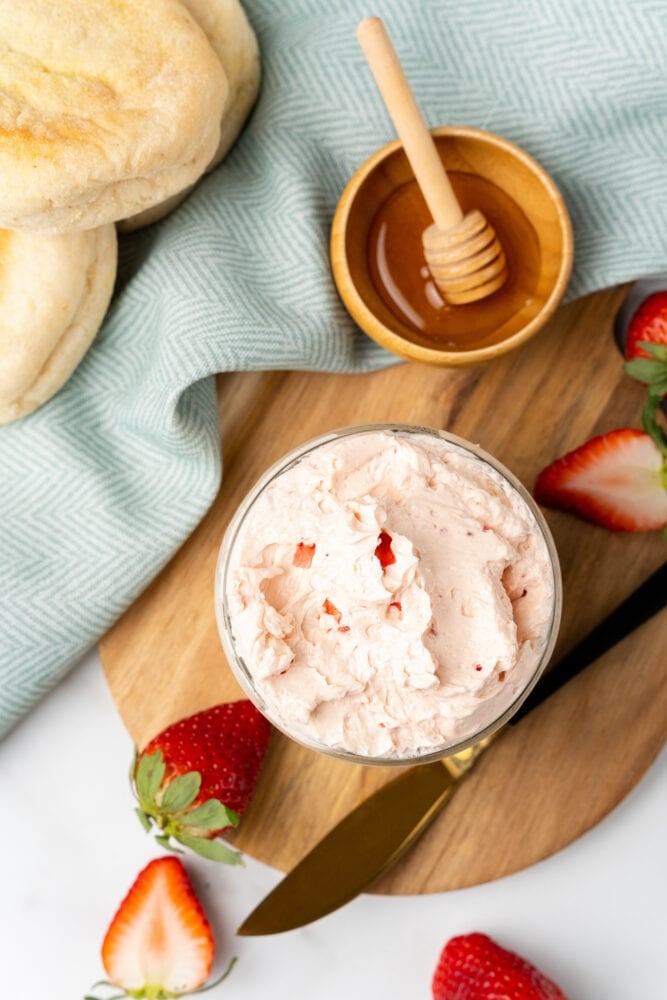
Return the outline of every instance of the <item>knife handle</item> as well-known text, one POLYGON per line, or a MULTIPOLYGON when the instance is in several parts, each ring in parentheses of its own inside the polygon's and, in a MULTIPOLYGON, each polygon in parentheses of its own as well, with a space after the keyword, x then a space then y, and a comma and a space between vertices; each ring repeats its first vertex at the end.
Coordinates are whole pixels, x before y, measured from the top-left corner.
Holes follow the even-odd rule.
POLYGON ((660 567, 568 653, 538 683, 536 687, 509 722, 514 725, 585 668, 667 605, 667 561, 660 567))

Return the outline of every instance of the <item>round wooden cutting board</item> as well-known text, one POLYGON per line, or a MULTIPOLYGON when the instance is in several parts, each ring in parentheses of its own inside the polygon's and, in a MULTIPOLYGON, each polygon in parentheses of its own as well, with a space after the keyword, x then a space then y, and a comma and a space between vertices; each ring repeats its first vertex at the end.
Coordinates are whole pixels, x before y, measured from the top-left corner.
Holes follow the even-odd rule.
MULTIPOLYGON (((221 491, 208 515, 167 567, 101 642, 101 657, 113 697, 134 740, 141 746, 165 725, 205 707, 242 696, 223 658, 216 630, 213 603, 213 573, 225 526, 242 496, 265 468, 298 443, 333 428, 361 422, 395 420, 445 428, 476 442, 509 466, 530 489, 539 469, 594 434, 625 425, 637 427, 645 390, 623 374, 621 360, 612 343, 611 324, 625 292, 618 288, 566 306, 532 343, 482 369, 442 370, 408 363, 371 375, 342 376, 304 373, 250 373, 221 376, 219 390, 225 472, 221 491)), ((601 820, 637 784, 667 736, 667 625, 664 614, 644 625, 493 745, 424 837, 374 889, 386 893, 422 893, 460 888, 512 873, 556 852, 601 820)), ((255 800, 234 839, 242 850, 281 869, 289 870, 339 819, 398 771, 345 764, 307 750, 275 733, 255 800)), ((656 534, 616 535, 564 514, 547 512, 564 570, 565 601, 563 623, 555 659, 584 635, 664 560, 667 546, 656 534)))

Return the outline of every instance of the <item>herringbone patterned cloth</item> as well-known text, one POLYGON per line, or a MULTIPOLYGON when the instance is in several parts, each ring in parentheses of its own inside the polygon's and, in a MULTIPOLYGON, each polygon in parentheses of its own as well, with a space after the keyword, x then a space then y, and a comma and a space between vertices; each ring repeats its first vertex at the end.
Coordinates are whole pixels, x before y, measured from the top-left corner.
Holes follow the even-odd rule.
POLYGON ((666 12, 663 0, 421 0, 378 0, 371 11, 366 0, 247 0, 247 10, 260 38, 264 75, 260 103, 234 152, 167 221, 123 240, 118 293, 102 332, 66 388, 38 412, 0 430, 0 732, 7 730, 114 621, 154 576, 198 522, 216 495, 222 467, 212 372, 240 369, 297 368, 337 372, 370 370, 394 361, 353 326, 338 300, 328 269, 329 224, 339 195, 355 167, 394 134, 353 34, 357 21, 368 12, 383 15, 429 123, 474 125, 506 135, 537 157, 552 174, 566 197, 575 228, 576 262, 569 297, 667 268, 667 144, 666 12))

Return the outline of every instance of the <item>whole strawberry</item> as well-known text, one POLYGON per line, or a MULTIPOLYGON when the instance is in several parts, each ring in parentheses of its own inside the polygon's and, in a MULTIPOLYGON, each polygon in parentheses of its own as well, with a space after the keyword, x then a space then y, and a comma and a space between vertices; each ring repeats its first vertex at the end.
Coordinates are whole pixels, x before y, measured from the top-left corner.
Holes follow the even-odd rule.
POLYGON ((271 726, 249 700, 221 704, 195 714, 168 727, 152 740, 137 758, 133 770, 134 785, 139 805, 136 811, 147 832, 155 825, 159 831, 156 840, 167 849, 175 850, 172 839, 207 858, 233 864, 242 863, 241 855, 213 838, 237 824, 249 805, 255 790, 267 749, 271 726))
POLYGON ((501 947, 486 935, 479 933, 473 933, 452 938, 443 949, 432 980, 433 1000, 567 1000, 561 989, 532 965, 516 954, 501 947))
POLYGON ((644 300, 633 316, 628 329, 625 348, 625 354, 628 361, 636 357, 651 357, 650 351, 646 349, 646 344, 661 345, 667 347, 667 290, 654 293, 644 300))

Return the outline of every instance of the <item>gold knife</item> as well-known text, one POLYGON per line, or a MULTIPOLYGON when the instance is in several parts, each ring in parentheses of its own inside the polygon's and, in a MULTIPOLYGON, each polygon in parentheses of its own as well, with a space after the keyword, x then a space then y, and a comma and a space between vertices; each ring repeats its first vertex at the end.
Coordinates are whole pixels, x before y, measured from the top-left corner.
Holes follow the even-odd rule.
MULTIPOLYGON (((319 842, 254 910, 237 931, 241 935, 264 935, 296 929, 326 915, 348 902, 393 865, 418 839, 453 795, 457 787, 492 741, 506 730, 506 725, 495 734, 462 751, 437 762, 413 767, 381 788, 358 806, 341 821, 319 842)), ((597 626, 542 679, 507 725, 514 725, 587 666, 667 605, 667 566, 666 562, 597 626)))

